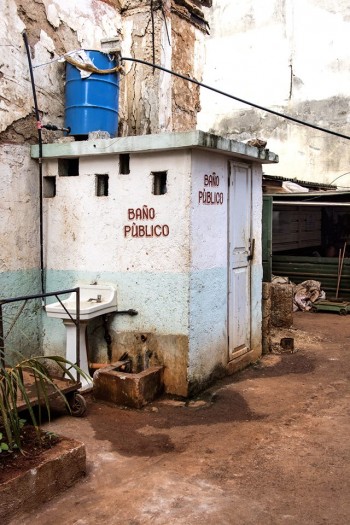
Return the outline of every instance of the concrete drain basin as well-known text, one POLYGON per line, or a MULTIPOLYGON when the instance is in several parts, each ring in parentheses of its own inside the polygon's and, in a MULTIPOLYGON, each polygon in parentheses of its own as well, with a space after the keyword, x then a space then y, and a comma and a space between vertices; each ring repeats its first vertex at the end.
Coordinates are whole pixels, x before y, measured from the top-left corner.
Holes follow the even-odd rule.
POLYGON ((95 371, 93 378, 93 394, 95 398, 110 402, 117 405, 121 405, 134 408, 140 408, 153 400, 163 392, 163 366, 152 366, 138 373, 127 372, 122 368, 126 368, 126 362, 120 361, 95 371))

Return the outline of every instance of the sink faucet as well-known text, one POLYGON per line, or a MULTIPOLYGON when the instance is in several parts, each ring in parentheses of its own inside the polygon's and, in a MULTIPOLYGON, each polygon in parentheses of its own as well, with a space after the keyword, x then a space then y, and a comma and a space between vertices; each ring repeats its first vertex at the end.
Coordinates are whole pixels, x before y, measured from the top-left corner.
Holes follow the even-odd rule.
POLYGON ((88 302, 92 302, 101 303, 102 301, 102 297, 100 293, 99 295, 98 293, 97 298, 92 298, 88 299, 88 302))

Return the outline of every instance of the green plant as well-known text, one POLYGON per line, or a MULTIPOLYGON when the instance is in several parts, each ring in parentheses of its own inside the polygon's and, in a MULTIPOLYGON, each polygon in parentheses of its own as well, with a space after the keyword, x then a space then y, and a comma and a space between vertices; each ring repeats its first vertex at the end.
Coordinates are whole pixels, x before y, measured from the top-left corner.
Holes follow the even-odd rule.
POLYGON ((69 405, 64 395, 55 383, 48 368, 48 363, 55 363, 73 382, 75 380, 70 370, 72 368, 85 377, 85 375, 79 368, 62 357, 58 356, 38 356, 24 359, 17 364, 11 367, 6 367, 0 363, 0 426, 3 431, 1 434, 0 445, 4 449, 11 450, 17 447, 21 450, 21 430, 23 426, 23 420, 18 409, 18 403, 24 404, 29 414, 30 420, 37 432, 38 438, 40 437, 41 407, 45 407, 50 417, 50 407, 49 398, 53 395, 61 396, 70 411, 69 405), (33 379, 30 395, 27 389, 24 379, 25 375, 29 373, 33 379), (33 407, 33 398, 38 406, 38 416, 36 416, 33 407), (4 433, 6 439, 2 441, 4 433))
POLYGON ((4 452, 5 451, 9 451, 9 447, 8 443, 3 440, 3 435, 0 431, 0 453, 4 452))

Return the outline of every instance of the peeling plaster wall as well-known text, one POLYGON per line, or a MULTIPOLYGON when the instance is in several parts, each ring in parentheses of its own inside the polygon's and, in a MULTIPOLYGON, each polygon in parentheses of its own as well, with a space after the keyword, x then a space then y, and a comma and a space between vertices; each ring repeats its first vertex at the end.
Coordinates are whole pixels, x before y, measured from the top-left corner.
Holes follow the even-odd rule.
MULTIPOLYGON (((199 100, 199 87, 182 79, 174 77, 173 82, 172 99, 173 119, 173 131, 184 131, 196 128, 197 114, 200 109, 199 100)), ((195 52, 198 33, 196 29, 192 27, 188 27, 188 23, 184 20, 178 17, 174 17, 172 25, 173 45, 172 70, 179 73, 193 77, 194 75, 196 61, 195 52)), ((197 80, 201 80, 201 76, 197 80)))
MULTIPOLYGON (((98 0, 82 0, 75 2, 68 0, 35 0, 31 1, 5 0, 5 12, 0 21, 1 65, 0 69, 2 76, 0 99, 1 116, 0 121, 0 144, 8 142, 22 143, 27 142, 34 143, 37 139, 37 135, 33 110, 33 103, 27 58, 21 33, 25 29, 27 33, 32 55, 39 108, 42 113, 43 121, 62 125, 64 112, 64 89, 65 69, 63 64, 55 61, 50 64, 46 63, 66 52, 81 48, 100 48, 101 38, 117 34, 121 27, 121 17, 112 6, 98 0), (42 67, 34 67, 41 64, 46 64, 42 67)), ((51 141, 58 136, 43 130, 44 140, 51 141)))
MULTIPOLYGON (((202 10, 198 7, 209 2, 181 0, 166 0, 162 5, 155 0, 153 4, 154 29, 152 23, 150 0, 125 1, 77 0, 5 0, 4 15, 0 20, 1 54, 0 74, 2 78, 0 98, 1 119, 0 124, 0 143, 13 142, 17 143, 36 142, 37 136, 33 114, 33 104, 27 59, 24 48, 21 32, 26 30, 31 50, 39 107, 44 121, 62 125, 64 113, 64 91, 65 65, 56 61, 46 64, 65 53, 77 49, 100 49, 100 40, 104 38, 119 35, 121 39, 123 54, 153 62, 153 44, 155 63, 201 80, 203 64, 201 50, 204 44, 205 23, 199 23, 202 10)), ((199 91, 196 86, 149 67, 127 62, 125 66, 126 76, 121 78, 120 97, 119 134, 123 136, 154 133, 164 131, 178 131, 194 129, 199 108, 199 91)), ((44 130, 44 141, 51 142, 58 136, 44 130)))
MULTIPOLYGON (((330 1, 307 0, 303 2, 291 0, 270 0, 266 2, 258 2, 251 0, 214 0, 212 9, 208 14, 211 31, 206 41, 206 63, 203 81, 238 97, 335 131, 350 135, 350 98, 348 94, 350 75, 349 34, 350 30, 350 5, 348 0, 330 1)), ((198 116, 198 129, 208 130, 234 139, 243 140, 258 137, 268 141, 267 147, 279 153, 280 161, 278 165, 266 167, 264 172, 282 176, 329 183, 337 176, 350 170, 350 154, 348 141, 296 124, 202 89, 201 94, 202 111, 198 116)), ((340 179, 338 184, 350 187, 350 175, 340 179)))
MULTIPOLYGON (((190 83, 146 66, 125 62, 126 77, 121 85, 121 106, 120 135, 133 135, 155 133, 165 131, 184 131, 195 129, 199 108, 199 88, 190 83)), ((187 9, 174 4, 183 3, 167 0, 163 11, 159 9, 154 10, 154 36, 152 36, 152 21, 149 1, 136 3, 132 2, 123 12, 123 54, 153 62, 153 39, 154 37, 155 63, 164 67, 201 80, 203 64, 201 50, 204 46, 204 33, 190 22, 183 13, 188 13, 187 9)))
MULTIPOLYGON (((159 131, 159 110, 158 102, 161 97, 159 90, 160 74, 158 70, 153 71, 150 67, 127 62, 125 65, 126 75, 121 87, 121 100, 124 111, 121 124, 120 134, 124 136, 131 135, 138 135, 154 133, 159 131)), ((123 43, 123 54, 142 59, 149 62, 153 62, 152 49, 152 32, 150 8, 147 4, 146 6, 133 9, 124 13, 123 32, 125 36, 123 43)), ((160 11, 154 11, 156 63, 161 63, 161 47, 162 27, 163 23, 160 11)), ((166 120, 164 130, 170 130, 166 122, 170 120, 169 115, 166 120)), ((163 105, 166 112, 166 106, 163 101, 163 105)))

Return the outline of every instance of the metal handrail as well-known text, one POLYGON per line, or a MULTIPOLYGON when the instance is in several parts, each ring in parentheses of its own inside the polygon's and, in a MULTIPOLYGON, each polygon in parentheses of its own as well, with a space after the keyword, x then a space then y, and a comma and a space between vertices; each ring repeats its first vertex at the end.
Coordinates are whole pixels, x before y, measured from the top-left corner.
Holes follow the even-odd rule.
MULTIPOLYGON (((55 297, 61 305, 71 320, 75 324, 76 330, 76 365, 80 368, 80 287, 70 289, 57 291, 53 292, 30 295, 1 299, 0 300, 0 362, 2 367, 5 367, 5 339, 3 327, 3 316, 2 307, 6 304, 24 301, 25 303, 29 300, 36 299, 41 299, 49 297, 55 297), (75 320, 58 296, 67 294, 70 293, 76 293, 76 309, 75 320)), ((78 370, 77 373, 77 382, 80 382, 80 375, 78 370)))

